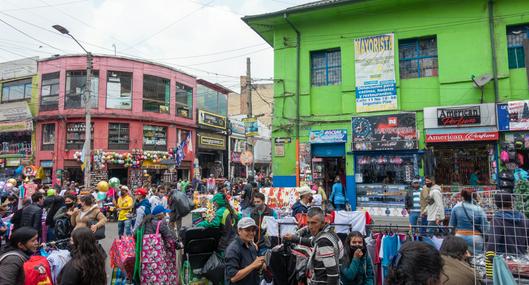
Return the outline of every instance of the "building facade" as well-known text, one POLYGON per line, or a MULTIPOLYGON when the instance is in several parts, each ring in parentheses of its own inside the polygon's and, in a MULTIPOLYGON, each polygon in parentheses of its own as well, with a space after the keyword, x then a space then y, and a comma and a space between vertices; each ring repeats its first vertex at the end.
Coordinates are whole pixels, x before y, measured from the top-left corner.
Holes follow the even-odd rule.
MULTIPOLYGON (((196 78, 167 66, 129 58, 110 56, 94 56, 91 88, 92 144, 92 161, 94 182, 116 176, 124 184, 136 186, 141 184, 143 179, 159 182, 182 178, 191 179, 193 169, 192 165, 195 157, 193 144, 196 124, 196 78), (176 162, 176 150, 184 141, 190 143, 192 147, 187 147, 183 158, 176 162)), ((38 105, 39 109, 36 119, 36 164, 44 168, 47 176, 64 180, 83 181, 81 154, 85 136, 85 113, 83 96, 86 80, 86 56, 73 55, 48 58, 39 61, 38 75, 40 79, 38 91, 39 97, 38 105)))
MULTIPOLYGON (((528 45, 529 16, 521 12, 529 8, 527 1, 495 1, 475 0, 450 3, 414 0, 404 1, 323 1, 297 6, 273 13, 243 17, 244 21, 274 48, 274 112, 272 132, 274 186, 290 187, 306 183, 321 182, 328 192, 337 176, 346 187, 347 196, 353 207, 367 209, 376 215, 405 215, 403 189, 417 176, 432 175, 445 187, 478 184, 484 187, 495 187, 500 166, 498 156, 505 128, 498 130, 497 104, 511 107, 509 102, 529 99, 529 94, 524 49, 528 45), (470 178, 477 168, 478 181, 470 178)), ((507 114, 519 114, 521 129, 527 130, 529 121, 524 119, 524 102, 516 111, 506 110, 507 114)), ((516 134, 506 136, 513 140, 516 134)), ((518 132, 524 139, 525 133, 518 132)))

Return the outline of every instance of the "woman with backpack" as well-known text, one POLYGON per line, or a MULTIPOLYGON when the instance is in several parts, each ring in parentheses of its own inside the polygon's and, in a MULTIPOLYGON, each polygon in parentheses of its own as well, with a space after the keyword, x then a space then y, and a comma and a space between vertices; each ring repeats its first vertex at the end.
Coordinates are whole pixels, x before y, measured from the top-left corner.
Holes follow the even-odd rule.
POLYGON ((23 266, 24 264, 35 251, 37 251, 38 245, 38 231, 29 227, 21 227, 12 233, 10 241, 0 251, 0 285, 23 285, 25 282, 25 278, 23 266))
POLYGON ((95 236, 92 231, 85 227, 81 227, 72 232, 72 238, 73 244, 71 252, 72 259, 68 262, 65 265, 59 274, 57 284, 60 285, 96 285, 107 284, 107 279, 105 269, 105 256, 97 242, 95 236))
POLYGON ((63 239, 69 237, 72 229, 71 224, 71 216, 73 215, 76 205, 77 197, 71 194, 66 194, 64 197, 64 205, 57 211, 53 217, 55 232, 57 239, 63 239))
POLYGON ((345 197, 345 192, 341 183, 340 178, 339 176, 336 176, 334 185, 332 187, 332 192, 329 198, 329 199, 333 204, 335 208, 336 211, 345 210, 345 206, 347 201, 345 197))

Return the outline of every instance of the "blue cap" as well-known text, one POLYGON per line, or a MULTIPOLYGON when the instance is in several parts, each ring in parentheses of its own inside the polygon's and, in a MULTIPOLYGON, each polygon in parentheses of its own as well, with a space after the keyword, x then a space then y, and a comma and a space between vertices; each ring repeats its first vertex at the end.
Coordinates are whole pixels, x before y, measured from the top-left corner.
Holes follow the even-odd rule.
POLYGON ((161 205, 157 205, 152 211, 152 215, 155 215, 153 216, 163 213, 169 213, 172 211, 165 208, 161 205))

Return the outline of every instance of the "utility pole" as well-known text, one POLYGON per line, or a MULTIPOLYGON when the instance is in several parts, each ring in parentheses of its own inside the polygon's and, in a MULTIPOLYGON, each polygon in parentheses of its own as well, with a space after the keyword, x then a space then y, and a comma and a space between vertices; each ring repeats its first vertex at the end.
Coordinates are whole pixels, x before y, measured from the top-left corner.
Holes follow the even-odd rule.
MULTIPOLYGON (((249 57, 247 57, 246 62, 246 69, 247 67, 246 76, 246 85, 248 97, 246 103, 247 101, 247 118, 251 118, 252 116, 252 90, 251 69, 251 61, 249 57)), ((251 149, 252 155, 251 172, 254 177, 255 175, 255 171, 254 162, 255 158, 254 153, 254 146, 249 143, 249 137, 246 137, 247 141, 247 147, 251 149)), ((249 175, 249 171, 247 171, 247 178, 249 175)))
POLYGON ((84 170, 85 190, 86 191, 90 189, 91 177, 91 111, 91 104, 90 100, 91 96, 91 82, 92 78, 93 58, 92 54, 89 52, 87 52, 87 59, 86 80, 84 96, 85 104, 85 145, 84 160, 85 166, 84 170))

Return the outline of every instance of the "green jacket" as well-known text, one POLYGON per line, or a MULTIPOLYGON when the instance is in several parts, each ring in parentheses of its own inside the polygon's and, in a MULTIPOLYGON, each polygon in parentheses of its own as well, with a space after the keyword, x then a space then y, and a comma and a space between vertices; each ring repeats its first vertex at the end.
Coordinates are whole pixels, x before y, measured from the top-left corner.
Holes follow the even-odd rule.
POLYGON ((371 259, 367 256, 365 256, 360 259, 352 259, 350 264, 347 266, 342 266, 341 271, 341 280, 344 285, 374 285, 374 278, 373 267, 371 263, 371 259))

